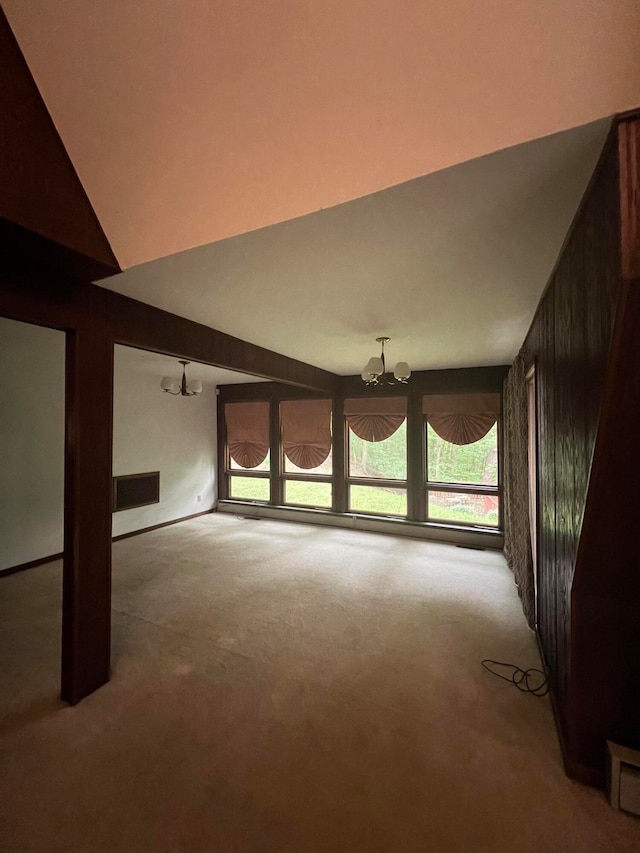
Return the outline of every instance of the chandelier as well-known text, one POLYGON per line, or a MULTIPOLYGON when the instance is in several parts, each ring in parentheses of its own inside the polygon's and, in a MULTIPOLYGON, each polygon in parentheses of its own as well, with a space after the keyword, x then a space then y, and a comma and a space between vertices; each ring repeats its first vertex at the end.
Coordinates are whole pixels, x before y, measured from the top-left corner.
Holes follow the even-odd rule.
POLYGON ((161 383, 161 387, 164 392, 175 395, 190 396, 198 396, 202 391, 202 382, 199 380, 194 380, 188 383, 186 379, 186 366, 191 362, 187 361, 181 360, 178 362, 183 365, 183 371, 182 378, 180 382, 170 377, 163 377, 161 383))
POLYGON ((376 337, 376 341, 381 344, 381 356, 370 358, 361 375, 364 382, 368 385, 380 385, 385 384, 392 385, 396 382, 403 384, 407 383, 411 375, 411 371, 407 362, 402 361, 397 363, 394 370, 395 381, 389 377, 386 372, 386 368, 384 348, 385 344, 391 340, 388 336, 376 337))

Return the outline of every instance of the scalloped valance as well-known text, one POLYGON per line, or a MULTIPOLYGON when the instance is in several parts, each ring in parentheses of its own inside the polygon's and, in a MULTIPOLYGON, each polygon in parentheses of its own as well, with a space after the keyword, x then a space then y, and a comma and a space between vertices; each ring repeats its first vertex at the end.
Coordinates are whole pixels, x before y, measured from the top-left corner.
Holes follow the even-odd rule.
POLYGON ((423 412, 427 417, 428 422, 437 434, 446 441, 458 445, 468 445, 480 440, 488 433, 496 422, 500 412, 500 394, 452 394, 450 395, 424 395, 423 400, 423 412))
POLYGON ((377 442, 385 440, 395 433, 405 420, 407 408, 407 397, 377 397, 375 398, 356 398, 346 399, 344 403, 344 411, 349 426, 354 433, 363 440, 371 442, 377 442))

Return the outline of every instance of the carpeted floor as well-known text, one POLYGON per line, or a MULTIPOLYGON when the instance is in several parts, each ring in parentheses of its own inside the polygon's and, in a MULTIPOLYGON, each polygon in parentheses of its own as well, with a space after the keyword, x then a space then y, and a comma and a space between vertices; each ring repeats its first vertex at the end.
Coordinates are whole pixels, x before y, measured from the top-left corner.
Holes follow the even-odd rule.
POLYGON ((534 638, 525 625, 511 577, 500 555, 374 534, 215 514, 114 544, 113 681, 73 709, 57 701, 61 564, 52 564, 0 580, 0 637, 3 653, 0 698, 3 727, 0 763, 1 851, 297 851, 407 851, 640 851, 640 820, 611 809, 603 795, 565 778, 548 700, 525 695, 481 669, 482 657, 539 666, 534 638))

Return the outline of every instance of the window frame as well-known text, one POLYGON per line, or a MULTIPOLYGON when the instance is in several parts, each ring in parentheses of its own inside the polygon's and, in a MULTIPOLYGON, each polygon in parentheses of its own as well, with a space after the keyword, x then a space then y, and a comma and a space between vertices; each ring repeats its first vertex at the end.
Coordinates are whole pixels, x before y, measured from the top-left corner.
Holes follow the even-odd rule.
POLYGON ((502 532, 503 528, 502 471, 502 418, 501 413, 496 420, 497 485, 473 484, 436 481, 429 480, 428 414, 422 413, 422 442, 424 450, 424 468, 422 473, 423 491, 425 498, 425 521, 430 524, 436 524, 485 531, 502 532), (441 518, 431 518, 429 514, 429 498, 431 492, 459 494, 496 497, 498 502, 498 517, 496 526, 472 522, 463 522, 441 518))
MULTIPOLYGON (((224 442, 223 447, 224 469, 224 488, 225 500, 256 504, 263 506, 271 504, 271 485, 269 489, 269 500, 263 500, 248 498, 240 498, 232 497, 231 492, 231 477, 263 479, 271 480, 271 473, 273 465, 273 455, 271 445, 269 448, 268 459, 269 457, 269 470, 258 470, 250 468, 246 469, 241 467, 235 468, 231 468, 231 456, 227 439, 226 414, 226 405, 235 402, 245 402, 243 401, 227 401, 222 403, 222 415, 224 442)), ((270 402, 260 400, 255 402, 270 402)))
MULTIPOLYGON (((320 512, 332 512, 334 505, 334 475, 335 465, 333 456, 334 444, 334 402, 332 398, 326 397, 319 397, 315 399, 331 400, 331 434, 332 438, 331 449, 332 472, 328 474, 320 474, 289 472, 285 471, 285 455, 282 434, 282 427, 281 404, 293 398, 275 400, 271 403, 277 407, 278 423, 279 485, 279 493, 281 497, 281 506, 291 508, 313 509, 320 512), (328 483, 331 487, 330 507, 285 501, 287 481, 312 482, 328 483)), ((299 398, 303 400, 310 398, 299 398)))
POLYGON ((403 479, 357 477, 351 475, 350 457, 351 431, 347 415, 343 415, 344 437, 344 479, 346 491, 346 513, 348 514, 405 520, 411 520, 411 498, 409 490, 409 415, 407 411, 404 422, 405 426, 405 445, 406 467, 407 476, 403 479), (404 515, 371 511, 365 511, 353 509, 351 503, 351 485, 359 485, 383 488, 393 488, 405 490, 407 511, 404 515))
MULTIPOLYGON (((461 532, 461 537, 470 532, 484 536, 503 535, 503 422, 501 413, 497 420, 498 486, 487 486, 475 484, 440 483, 428 480, 427 417, 422 411, 422 397, 431 390, 422 385, 407 392, 406 429, 406 479, 359 477, 349 475, 350 433, 344 402, 346 398, 376 396, 357 392, 355 388, 334 395, 297 393, 262 387, 250 390, 246 395, 234 391, 228 395, 222 391, 218 399, 218 499, 223 502, 264 506, 287 510, 330 514, 355 518, 387 519, 391 522, 412 524, 461 532), (314 474, 302 472, 285 473, 280 404, 286 400, 331 399, 333 474, 314 474), (270 471, 231 468, 227 439, 224 407, 228 402, 263 402, 269 404, 269 427, 270 471), (429 517, 429 492, 451 492, 496 495, 498 502, 498 522, 496 526, 471 522, 429 517), (356 485, 402 490, 406 496, 406 514, 352 509, 351 488, 356 485), (331 486, 331 506, 285 502, 287 481, 320 482, 331 486), (269 500, 231 497, 230 476, 269 479, 269 500)), ((500 393, 498 389, 485 386, 480 393, 500 393)), ((475 393, 475 389, 468 392, 456 390, 450 393, 475 393)))

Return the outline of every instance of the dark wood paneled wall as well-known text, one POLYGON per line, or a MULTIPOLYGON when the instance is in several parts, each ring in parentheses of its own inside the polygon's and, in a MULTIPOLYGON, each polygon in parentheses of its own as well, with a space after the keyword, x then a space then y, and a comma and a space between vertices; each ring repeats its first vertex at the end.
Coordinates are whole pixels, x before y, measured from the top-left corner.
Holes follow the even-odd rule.
POLYGON ((572 595, 572 669, 571 711, 580 721, 580 727, 575 730, 573 748, 583 761, 597 768, 603 768, 603 736, 640 750, 640 560, 635 530, 638 525, 638 485, 640 481, 640 452, 638 444, 638 419, 640 415, 640 348, 637 343, 640 326, 640 114, 626 116, 618 127, 618 146, 622 282, 617 304, 613 336, 584 516, 583 534, 579 543, 572 595))
MULTIPOLYGON (((622 708, 623 684, 630 681, 622 660, 632 651, 638 661, 640 651, 629 623, 629 595, 635 596, 634 609, 640 621, 638 561, 621 560, 619 573, 611 572, 611 519, 620 516, 628 520, 632 492, 623 508, 619 497, 625 468, 612 465, 620 447, 620 419, 612 427, 610 411, 623 404, 631 384, 622 378, 639 359, 632 351, 631 321, 632 305, 623 271, 621 248, 631 229, 623 214, 632 169, 620 170, 620 152, 625 146, 635 154, 625 123, 614 126, 524 344, 536 367, 538 420, 539 551, 538 556, 538 634, 550 677, 554 704, 567 770, 572 776, 597 785, 603 782, 605 739, 625 728, 618 720, 629 716, 622 708), (619 636, 620 621, 628 627, 624 637, 619 636), (619 594, 623 588, 627 597, 624 603, 619 594), (608 558, 603 541, 609 544, 608 558), (606 494, 608 510, 602 505, 606 494)), ((616 524, 617 548, 629 555, 636 520, 625 529, 616 524)), ((627 471, 640 466, 635 432, 636 461, 627 471)), ((628 725, 624 737, 631 738, 628 725)))
POLYGON ((640 279, 624 282, 618 306, 600 423, 594 454, 582 536, 579 544, 572 594, 572 639, 570 712, 580 724, 574 727, 572 749, 582 762, 599 770, 604 766, 604 737, 640 750, 640 561, 637 538, 640 472, 640 451, 638 443, 638 419, 640 412, 640 348, 637 341, 640 324, 640 279))
POLYGON ((621 204, 622 262, 624 279, 631 281, 640 279, 640 194, 638 190, 640 186, 640 122, 636 112, 620 123, 619 136, 619 157, 621 204))

